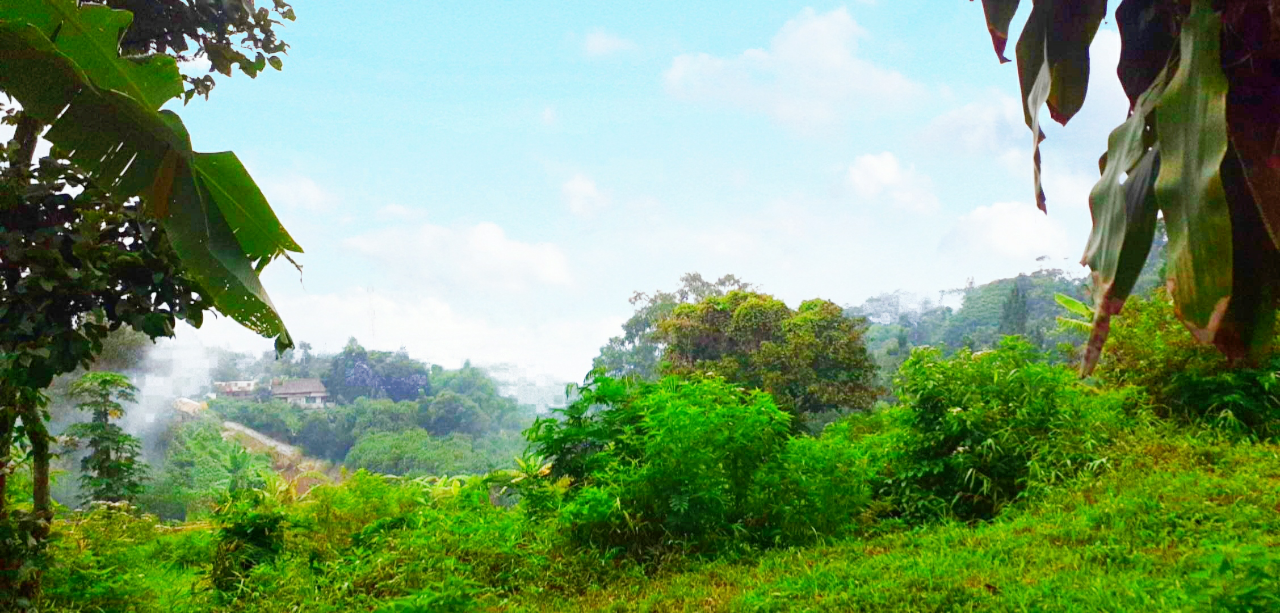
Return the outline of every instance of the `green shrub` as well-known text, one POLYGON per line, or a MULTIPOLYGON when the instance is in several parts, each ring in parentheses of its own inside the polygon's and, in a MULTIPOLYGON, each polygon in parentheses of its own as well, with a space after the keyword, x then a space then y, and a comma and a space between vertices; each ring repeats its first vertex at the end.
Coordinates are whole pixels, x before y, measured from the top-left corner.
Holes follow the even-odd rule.
POLYGON ((1280 358, 1274 358, 1260 365, 1231 364, 1214 347, 1197 343, 1188 330, 1176 317, 1172 303, 1162 288, 1145 298, 1130 298, 1120 316, 1113 320, 1112 331, 1097 372, 1099 379, 1112 386, 1131 385, 1142 387, 1151 397, 1155 415, 1263 440, 1280 437, 1280 382, 1276 374, 1280 367, 1280 358))
POLYGON ((1102 462, 1101 447, 1117 432, 1133 423, 1132 414, 1142 398, 1131 389, 1101 391, 1082 385, 1070 369, 1045 363, 1044 356, 1019 337, 1006 337, 995 350, 973 353, 963 349, 947 359, 935 348, 917 348, 903 365, 896 380, 897 393, 907 409, 896 414, 908 432, 884 476, 881 493, 891 498, 900 512, 912 517, 951 514, 964 519, 990 518, 1024 491, 1031 480, 1041 483, 1055 483, 1083 468, 1102 462))
POLYGON ((91 504, 88 510, 76 513, 60 524, 51 537, 48 553, 49 565, 42 580, 43 590, 40 610, 59 610, 115 612, 151 610, 141 603, 151 604, 155 599, 146 582, 140 580, 132 570, 150 564, 147 545, 155 539, 157 525, 155 516, 136 517, 134 509, 123 503, 99 503, 91 504))
POLYGON ((873 484, 884 463, 887 451, 900 445, 901 431, 886 418, 893 409, 884 409, 874 413, 854 414, 828 426, 819 437, 799 436, 791 439, 778 457, 759 470, 753 489, 753 513, 758 540, 771 544, 802 543, 816 538, 842 535, 873 520, 881 505, 874 501, 873 484))
POLYGON ((284 513, 267 505, 264 495, 259 490, 239 490, 232 493, 229 499, 218 508, 214 516, 219 528, 217 535, 217 546, 213 556, 209 577, 214 588, 220 592, 231 592, 240 587, 250 571, 260 564, 274 560, 284 549, 284 532, 288 521, 284 513))
POLYGON ((767 394, 744 390, 715 377, 689 380, 669 376, 657 383, 621 381, 601 376, 582 389, 578 400, 563 411, 564 420, 540 419, 529 432, 529 438, 554 465, 548 480, 570 477, 573 485, 558 513, 562 524, 581 542, 635 549, 672 544, 707 547, 745 528, 756 471, 785 448, 790 416, 779 410, 767 394))
POLYGON ((511 465, 514 457, 518 456, 526 445, 516 432, 496 433, 477 439, 461 434, 434 436, 424 429, 413 428, 397 432, 378 432, 362 436, 348 453, 344 462, 348 468, 356 470, 363 469, 378 473, 410 476, 468 474, 480 474, 511 465))

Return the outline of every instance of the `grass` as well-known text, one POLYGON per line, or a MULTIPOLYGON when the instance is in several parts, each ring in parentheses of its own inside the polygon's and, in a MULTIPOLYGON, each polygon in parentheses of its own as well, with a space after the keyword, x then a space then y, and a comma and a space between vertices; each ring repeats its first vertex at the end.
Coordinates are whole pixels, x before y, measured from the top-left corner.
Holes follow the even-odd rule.
POLYGON ((282 556, 249 570, 237 594, 223 595, 208 589, 208 562, 216 553, 216 535, 210 523, 174 528, 106 509, 57 524, 56 566, 48 573, 46 611, 583 611, 1225 611, 1280 611, 1280 446, 1230 441, 1210 434, 1159 427, 1138 432, 1109 447, 1109 469, 1058 485, 1014 506, 993 521, 971 524, 945 522, 803 547, 701 559, 673 554, 642 563, 572 546, 551 525, 526 518, 519 509, 494 507, 467 490, 369 477, 321 490, 306 502, 281 507, 291 521, 282 556))
POLYGON ((1267 611, 1280 609, 1280 460, 1278 447, 1207 440, 1164 432, 1129 439, 1117 447, 1114 468, 1100 476, 1085 476, 991 522, 974 525, 950 523, 875 537, 768 553, 748 564, 709 563, 699 568, 560 600, 525 601, 506 608, 513 611, 1013 611, 1267 611))

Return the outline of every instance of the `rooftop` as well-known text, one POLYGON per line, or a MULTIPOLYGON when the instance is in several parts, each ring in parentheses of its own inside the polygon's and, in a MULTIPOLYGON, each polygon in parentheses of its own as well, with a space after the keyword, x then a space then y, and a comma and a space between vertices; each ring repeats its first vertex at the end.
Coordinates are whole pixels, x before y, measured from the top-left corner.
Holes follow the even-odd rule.
POLYGON ((272 387, 272 395, 326 394, 327 390, 319 379, 295 379, 285 381, 272 387))

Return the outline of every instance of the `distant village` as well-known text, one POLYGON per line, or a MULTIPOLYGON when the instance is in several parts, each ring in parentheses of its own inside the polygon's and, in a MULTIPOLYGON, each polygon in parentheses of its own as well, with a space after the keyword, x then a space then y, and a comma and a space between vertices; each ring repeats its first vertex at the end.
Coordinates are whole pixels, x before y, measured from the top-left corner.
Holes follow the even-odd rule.
POLYGON ((292 404, 307 407, 320 408, 331 405, 329 395, 321 380, 316 378, 287 379, 273 379, 269 386, 261 386, 254 380, 213 382, 214 391, 208 395, 209 399, 222 398, 233 398, 251 400, 279 400, 292 404))

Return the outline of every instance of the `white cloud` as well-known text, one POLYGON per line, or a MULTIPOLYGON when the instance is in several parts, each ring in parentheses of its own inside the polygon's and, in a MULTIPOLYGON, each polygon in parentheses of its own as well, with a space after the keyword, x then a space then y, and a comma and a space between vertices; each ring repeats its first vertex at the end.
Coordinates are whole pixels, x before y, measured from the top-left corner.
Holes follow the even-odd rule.
POLYGON ((557 122, 557 115, 555 110, 552 106, 547 106, 543 110, 540 118, 544 126, 554 126, 557 122))
POLYGON ((996 257, 1009 259, 1028 260, 1044 255, 1055 259, 1065 257, 1074 252, 1076 247, 1060 224, 1052 217, 1046 215, 1030 204, 1013 202, 1003 202, 977 208, 960 218, 949 234, 943 237, 941 251, 978 258, 996 257))
POLYGON ((258 183, 264 194, 273 205, 281 205, 313 212, 329 211, 334 208, 338 201, 337 197, 310 178, 300 174, 293 174, 284 176, 259 178, 258 183))
POLYGON ((1031 142, 1029 130, 1026 126, 1020 102, 1015 98, 999 92, 989 92, 982 101, 971 103, 938 116, 924 129, 924 136, 931 144, 953 148, 959 147, 967 153, 994 154, 1002 157, 1007 154, 1029 159, 1031 142))
POLYGON ((402 205, 393 203, 384 206, 377 210, 374 217, 380 221, 400 221, 420 219, 424 216, 421 211, 402 205))
POLYGON ((898 72, 879 67, 856 56, 856 42, 865 32, 843 7, 820 15, 807 7, 795 18, 787 22, 772 40, 768 49, 748 49, 736 57, 722 58, 703 53, 678 55, 664 75, 666 90, 678 99, 723 103, 769 114, 784 124, 802 131, 811 131, 840 122, 860 106, 864 108, 874 103, 908 98, 922 89, 898 72))
POLYGON ((637 46, 634 42, 609 33, 601 29, 597 29, 588 33, 583 39, 583 50, 586 55, 594 57, 605 56, 625 51, 635 50, 637 46))
POLYGON ((939 208, 939 201, 933 191, 932 181, 925 175, 917 171, 912 167, 903 167, 895 155, 889 151, 878 154, 858 156, 848 170, 848 183, 860 198, 876 201, 886 200, 894 206, 916 212, 933 212, 939 208))
POLYGON ((522 291, 534 286, 566 286, 572 283, 567 257, 556 245, 549 243, 527 243, 508 238, 502 228, 492 223, 484 222, 468 228, 450 228, 426 223, 414 228, 393 227, 346 239, 346 246, 381 262, 391 269, 404 271, 418 279, 429 283, 470 289, 485 289, 503 291, 522 291))
POLYGON ((585 175, 578 173, 563 183, 561 189, 563 197, 571 212, 578 215, 590 215, 609 205, 609 197, 598 188, 595 182, 585 175))

